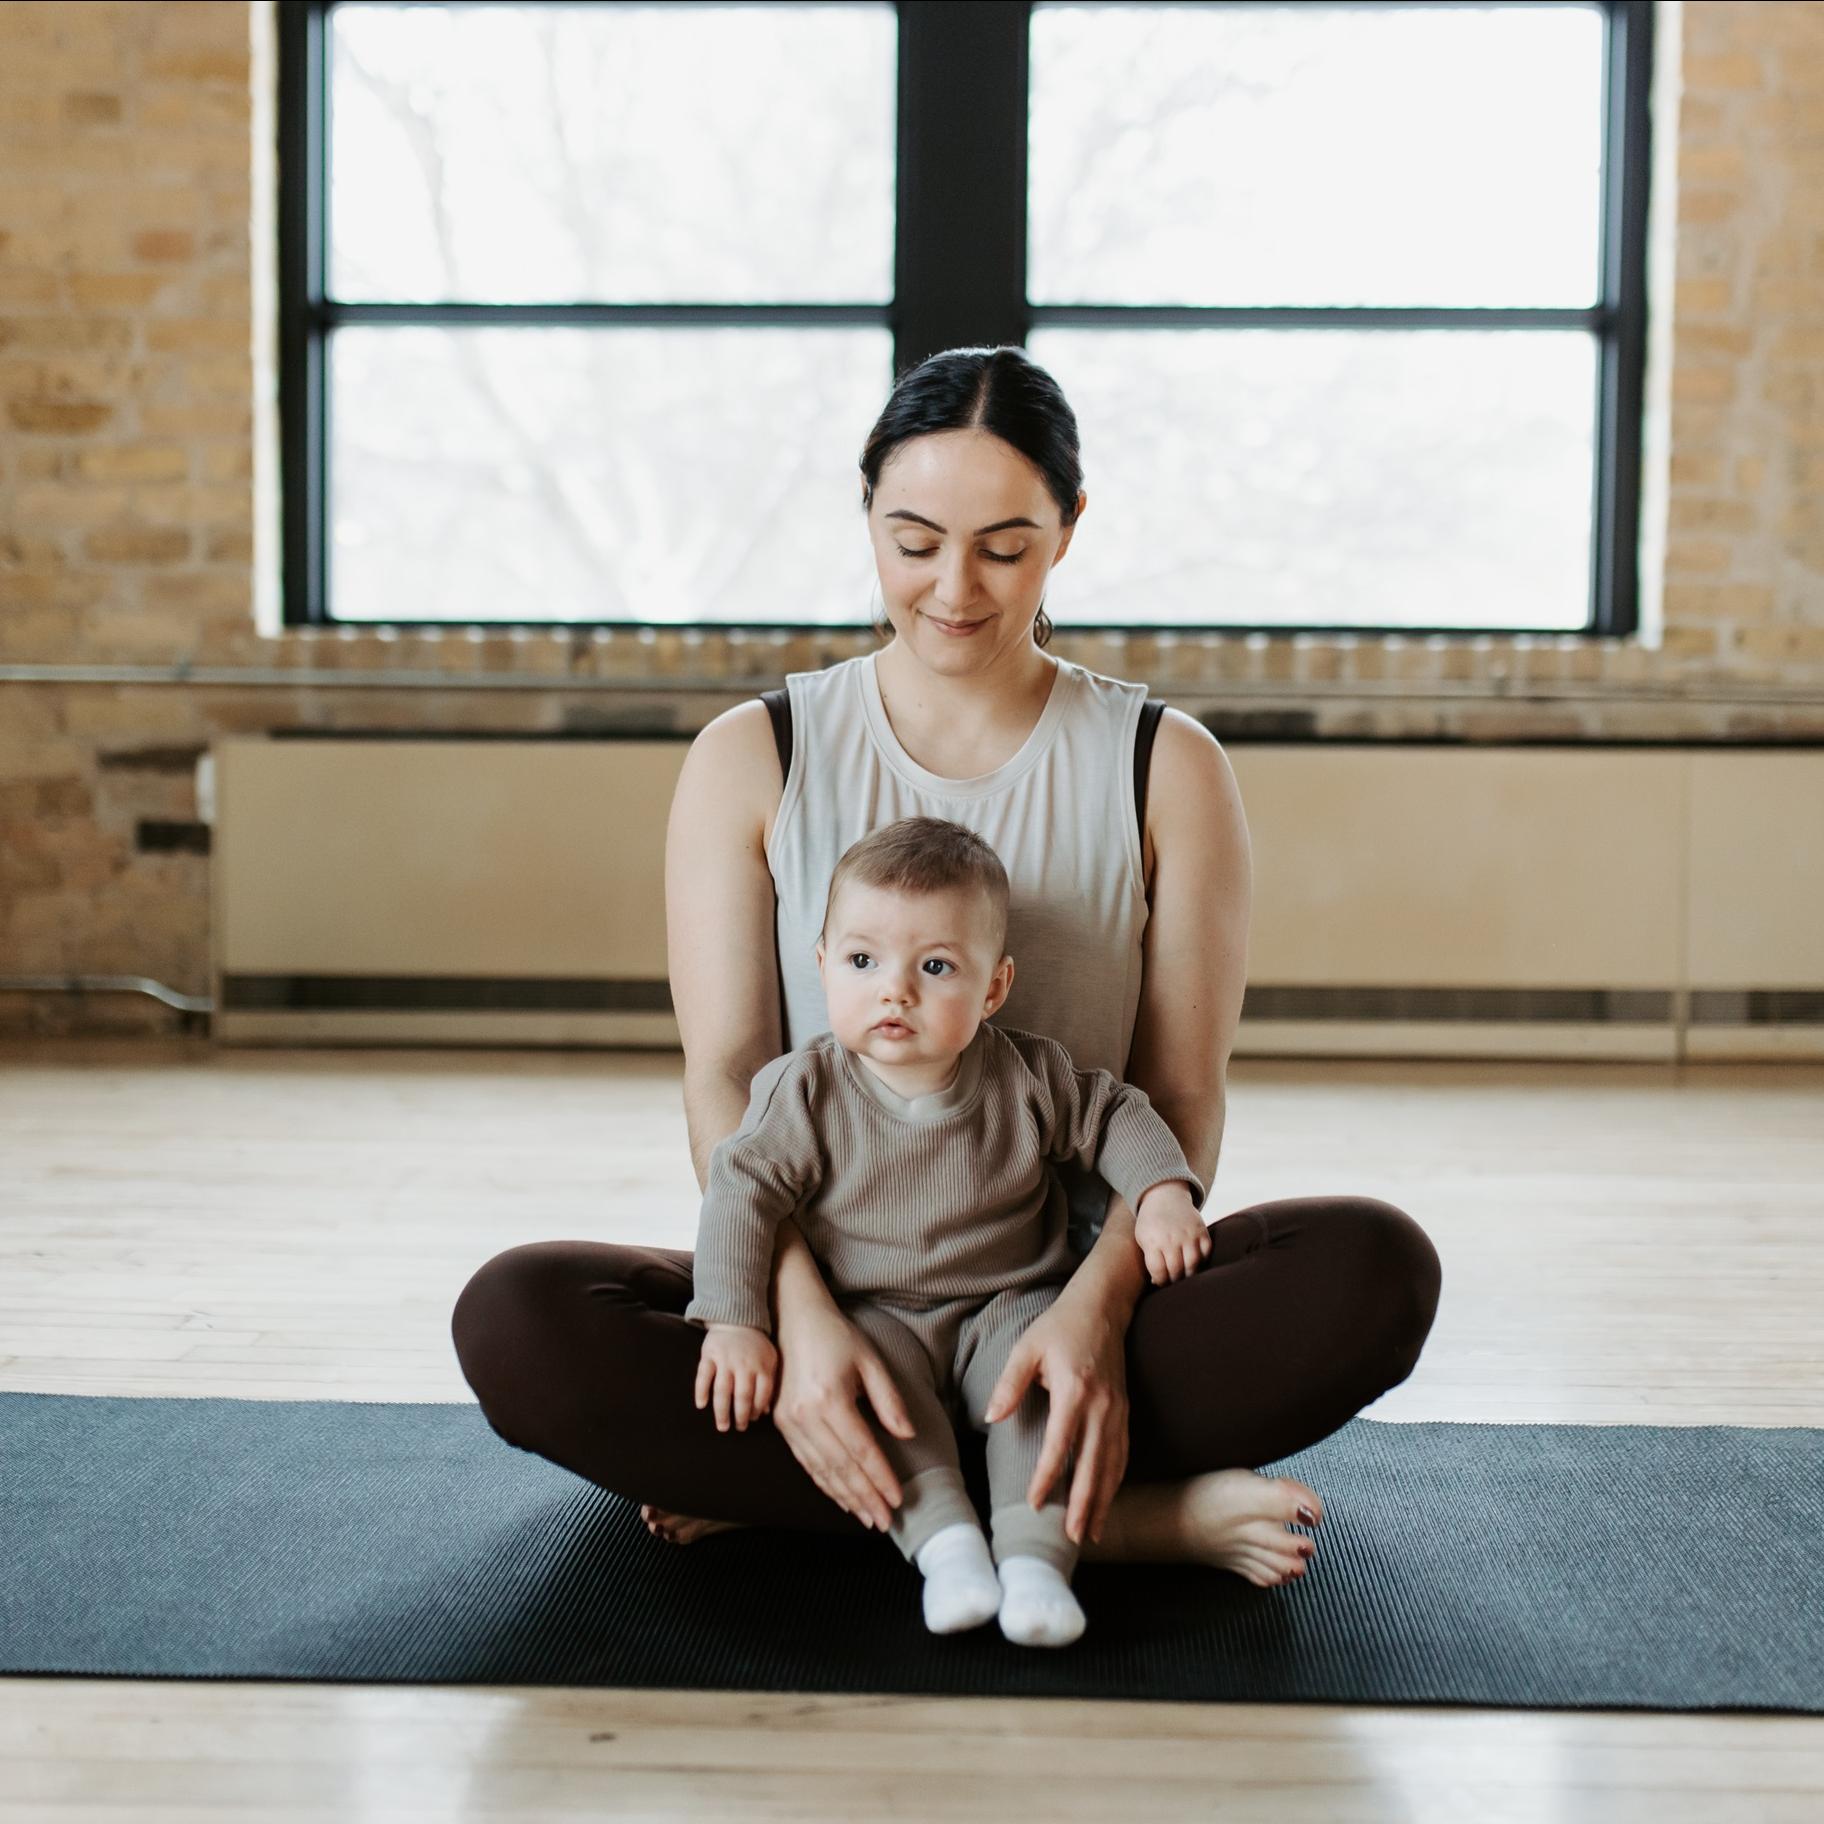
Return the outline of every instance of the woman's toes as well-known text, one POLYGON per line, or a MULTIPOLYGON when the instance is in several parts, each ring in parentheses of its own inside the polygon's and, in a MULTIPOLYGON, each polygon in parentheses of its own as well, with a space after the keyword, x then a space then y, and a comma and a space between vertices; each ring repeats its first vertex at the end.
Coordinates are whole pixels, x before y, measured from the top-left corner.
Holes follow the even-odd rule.
POLYGON ((1293 1478, 1278 1478, 1281 1493, 1287 1498, 1291 1510, 1286 1517, 1287 1524, 1317 1525, 1322 1523, 1324 1510, 1320 1497, 1306 1484, 1293 1478), (1306 1520, 1307 1513, 1312 1517, 1306 1520))

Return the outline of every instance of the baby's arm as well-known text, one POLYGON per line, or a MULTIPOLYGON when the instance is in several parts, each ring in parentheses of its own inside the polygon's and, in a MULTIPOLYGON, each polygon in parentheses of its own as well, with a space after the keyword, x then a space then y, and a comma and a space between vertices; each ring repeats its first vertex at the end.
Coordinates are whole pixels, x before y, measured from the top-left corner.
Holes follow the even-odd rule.
POLYGON ((1206 1192, 1172 1131, 1140 1088, 1100 1069, 1078 1070, 1063 1044, 1041 1035, 1029 1035, 1021 1046, 1048 1094, 1042 1099, 1048 1157, 1069 1158, 1098 1173, 1121 1194, 1135 1214, 1135 1238, 1154 1284, 1193 1273, 1212 1245, 1200 1212, 1206 1192))
POLYGON ((732 1414, 737 1429, 745 1430, 750 1418, 769 1412, 778 1374, 779 1353, 766 1331, 746 1325, 710 1323, 702 1346, 693 1400, 700 1411, 711 1398, 718 1430, 727 1431, 732 1414))
POLYGON ((769 1410, 779 1364, 767 1296, 777 1225, 814 1194, 822 1179, 821 1152, 809 1102, 814 1061, 790 1052, 770 1062, 753 1078, 748 1108, 737 1130, 713 1148, 699 1218, 698 1244, 693 1260, 693 1295, 682 1316, 706 1329, 696 1385, 697 1408, 713 1396, 718 1427, 726 1430, 731 1413, 742 1430, 750 1416, 769 1410))
POLYGON ((1213 1241, 1185 1182, 1177 1179, 1159 1182, 1145 1193, 1135 1213, 1135 1242, 1142 1252, 1150 1280, 1157 1286, 1190 1275, 1213 1249, 1213 1241))

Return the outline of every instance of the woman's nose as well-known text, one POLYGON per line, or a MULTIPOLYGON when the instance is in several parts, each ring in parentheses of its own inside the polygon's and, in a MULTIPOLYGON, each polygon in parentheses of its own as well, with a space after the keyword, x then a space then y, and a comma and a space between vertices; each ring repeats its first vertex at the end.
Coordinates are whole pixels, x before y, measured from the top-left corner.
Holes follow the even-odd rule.
POLYGON ((939 601, 949 613, 959 614, 974 600, 975 594, 970 568, 970 558, 965 552, 941 565, 942 585, 938 592, 939 601))

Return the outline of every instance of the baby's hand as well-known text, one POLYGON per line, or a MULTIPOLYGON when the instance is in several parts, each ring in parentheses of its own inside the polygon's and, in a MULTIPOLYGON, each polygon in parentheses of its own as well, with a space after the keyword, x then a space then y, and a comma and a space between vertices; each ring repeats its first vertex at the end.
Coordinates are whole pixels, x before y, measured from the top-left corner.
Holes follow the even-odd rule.
POLYGON ((745 1430, 751 1417, 765 1414, 770 1408, 777 1377, 779 1357, 776 1346, 765 1331, 748 1325, 708 1324, 695 1385, 695 1406, 701 1410, 712 1393, 718 1430, 727 1431, 732 1403, 736 1429, 745 1430))
POLYGON ((1181 1179, 1161 1182, 1145 1192, 1136 1213, 1135 1240, 1142 1251, 1151 1281, 1157 1285, 1191 1275, 1213 1246, 1204 1221, 1192 1200, 1187 1182, 1181 1179))

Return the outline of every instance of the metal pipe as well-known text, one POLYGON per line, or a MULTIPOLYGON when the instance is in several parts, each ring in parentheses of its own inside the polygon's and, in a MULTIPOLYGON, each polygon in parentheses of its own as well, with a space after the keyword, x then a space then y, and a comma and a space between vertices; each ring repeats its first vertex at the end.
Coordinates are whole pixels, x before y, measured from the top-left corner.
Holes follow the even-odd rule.
POLYGON ((187 995, 151 978, 131 975, 90 975, 86 976, 0 976, 0 989, 27 992, 62 991, 76 992, 115 991, 144 993, 175 1009, 188 1013, 214 1013, 214 997, 187 995))

